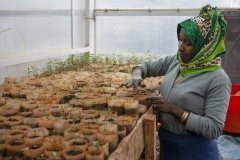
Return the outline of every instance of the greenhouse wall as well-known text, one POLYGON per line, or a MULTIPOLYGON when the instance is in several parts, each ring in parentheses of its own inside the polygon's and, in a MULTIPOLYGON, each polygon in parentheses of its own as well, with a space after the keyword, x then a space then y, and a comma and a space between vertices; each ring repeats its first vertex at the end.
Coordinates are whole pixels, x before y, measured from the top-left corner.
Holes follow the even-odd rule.
POLYGON ((230 0, 219 0, 221 1, 205 0, 192 2, 188 0, 177 1, 159 0, 134 0, 130 1, 126 0, 96 0, 96 9, 102 9, 102 11, 97 12, 96 21, 96 53, 106 53, 110 54, 129 53, 144 53, 165 54, 167 55, 176 53, 177 49, 177 34, 176 29, 178 23, 186 19, 199 13, 199 8, 207 4, 221 8, 235 8, 240 7, 240 1, 230 0), (193 9, 194 12, 187 13, 185 9, 193 9), (107 12, 104 10, 110 8, 114 9, 116 10, 107 12), (118 11, 115 9, 127 9, 124 11, 118 11), (161 9, 164 11, 154 11, 154 9, 161 9), (134 9, 138 11, 134 13, 134 9))
POLYGON ((34 66, 41 67, 50 59, 55 58, 64 58, 71 54, 86 52, 90 49, 86 46, 85 9, 85 1, 71 0, 46 0, 42 1, 22 0, 21 1, 15 0, 6 1, 4 0, 0 0, 0 73, 0 82, 2 82, 5 76, 14 76, 18 77, 26 75, 28 67, 34 66))

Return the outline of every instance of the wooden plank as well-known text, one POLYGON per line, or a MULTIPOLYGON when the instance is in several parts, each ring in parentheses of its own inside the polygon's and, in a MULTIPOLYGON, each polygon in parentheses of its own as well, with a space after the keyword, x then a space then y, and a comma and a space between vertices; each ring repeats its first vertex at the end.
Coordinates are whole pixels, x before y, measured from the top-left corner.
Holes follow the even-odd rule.
POLYGON ((144 148, 144 144, 143 125, 143 120, 144 119, 140 118, 136 125, 130 134, 123 139, 118 145, 117 149, 108 157, 108 160, 137 160, 142 152, 144 148))
MULTIPOLYGON (((152 108, 150 108, 145 114, 141 116, 141 117, 137 122, 136 126, 133 128, 132 132, 121 141, 118 145, 117 149, 113 152, 111 154, 108 158, 108 160, 138 160, 140 156, 143 151, 145 146, 144 135, 144 130, 143 128, 144 122, 143 122, 145 118, 147 115, 153 113, 152 108)), ((148 120, 151 119, 153 118, 148 118, 148 120)), ((156 132, 155 130, 154 134, 154 136, 156 132)), ((156 146, 154 145, 153 145, 154 147, 156 146)), ((153 114, 152 116, 154 116, 153 114)))
POLYGON ((145 116, 143 121, 144 137, 145 149, 144 151, 145 155, 145 159, 148 160, 156 160, 156 116, 151 114, 149 114, 145 116))

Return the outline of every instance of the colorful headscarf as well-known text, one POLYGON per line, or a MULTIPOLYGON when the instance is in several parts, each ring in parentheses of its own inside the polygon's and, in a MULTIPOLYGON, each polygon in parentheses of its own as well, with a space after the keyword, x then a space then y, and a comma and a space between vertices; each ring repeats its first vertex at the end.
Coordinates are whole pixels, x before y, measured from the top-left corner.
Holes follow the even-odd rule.
POLYGON ((225 49, 224 38, 226 34, 226 29, 227 23, 224 18, 221 11, 216 8, 211 7, 210 5, 206 5, 200 9, 200 14, 184 21, 178 24, 177 30, 178 40, 179 38, 179 34, 181 29, 183 29, 185 33, 188 37, 193 45, 194 49, 191 55, 192 56, 190 61, 186 63, 182 62, 178 54, 177 55, 180 67, 180 72, 183 77, 193 73, 213 71, 219 68, 221 64, 221 57, 223 57, 225 53, 225 49))

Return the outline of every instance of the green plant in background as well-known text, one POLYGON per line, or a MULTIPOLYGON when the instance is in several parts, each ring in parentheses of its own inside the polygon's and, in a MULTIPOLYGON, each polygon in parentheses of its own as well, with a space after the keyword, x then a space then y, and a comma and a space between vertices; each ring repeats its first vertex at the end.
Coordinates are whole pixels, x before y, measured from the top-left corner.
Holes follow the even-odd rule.
POLYGON ((105 58, 105 63, 107 63, 107 64, 111 62, 111 58, 110 55, 106 55, 105 58))
POLYGON ((61 60, 62 59, 55 59, 54 61, 55 73, 59 74, 60 73, 64 70, 65 70, 65 69, 67 65, 67 63, 66 62, 61 60))
POLYGON ((80 61, 80 66, 83 67, 83 65, 88 65, 90 62, 91 58, 89 53, 84 53, 79 55, 80 60, 79 63, 80 61))
POLYGON ((39 69, 35 66, 32 66, 28 67, 28 76, 38 76, 39 74, 40 69, 39 69))
POLYGON ((92 63, 96 63, 103 62, 102 58, 98 55, 90 55, 91 61, 92 63))
MULTIPOLYGON (((70 70, 78 70, 79 68, 83 68, 87 66, 91 63, 95 63, 96 64, 100 63, 111 64, 117 68, 121 66, 125 66, 125 64, 132 65, 134 65, 145 60, 156 59, 160 57, 162 55, 156 54, 150 54, 148 50, 148 54, 136 55, 138 54, 132 53, 127 55, 125 54, 100 54, 96 55, 94 54, 90 54, 87 52, 79 54, 75 54, 69 55, 67 59, 65 60, 59 59, 55 59, 53 60, 49 59, 48 63, 41 69, 40 69, 35 66, 28 67, 28 76, 49 76, 53 74, 60 74, 70 70)), ((129 72, 129 69, 126 69, 126 67, 121 69, 122 72, 129 72)), ((114 72, 114 69, 109 69, 106 71, 113 72, 114 72)), ((88 68, 93 70, 95 69, 93 68, 88 68)), ((97 71, 96 68, 95 71, 97 71)))
POLYGON ((124 57, 122 57, 119 53, 118 58, 118 64, 121 65, 124 63, 124 57))
POLYGON ((48 63, 46 64, 46 68, 47 72, 49 75, 53 73, 53 60, 49 59, 48 63))

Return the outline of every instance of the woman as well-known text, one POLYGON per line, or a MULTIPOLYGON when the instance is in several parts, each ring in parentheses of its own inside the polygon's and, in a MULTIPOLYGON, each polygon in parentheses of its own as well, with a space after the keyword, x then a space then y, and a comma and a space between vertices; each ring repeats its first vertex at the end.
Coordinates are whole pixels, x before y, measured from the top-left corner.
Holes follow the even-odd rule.
POLYGON ((225 53, 224 39, 226 28, 226 22, 223 17, 221 12, 216 8, 212 8, 209 4, 200 9, 200 14, 184 21, 178 24, 177 33, 179 42, 177 54, 156 60, 152 60, 141 63, 134 67, 131 74, 131 80, 121 85, 128 87, 133 86, 136 94, 138 86, 144 86, 143 79, 147 77, 164 76, 160 89, 161 96, 153 97, 148 97, 147 100, 151 100, 154 109, 160 113, 160 120, 161 126, 158 132, 160 143, 160 160, 219 160, 218 149, 215 139, 221 135, 224 124, 227 109, 230 96, 231 84, 229 78, 221 67, 221 58, 225 53))

